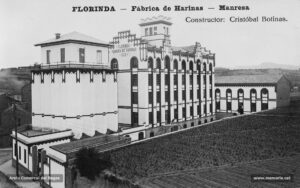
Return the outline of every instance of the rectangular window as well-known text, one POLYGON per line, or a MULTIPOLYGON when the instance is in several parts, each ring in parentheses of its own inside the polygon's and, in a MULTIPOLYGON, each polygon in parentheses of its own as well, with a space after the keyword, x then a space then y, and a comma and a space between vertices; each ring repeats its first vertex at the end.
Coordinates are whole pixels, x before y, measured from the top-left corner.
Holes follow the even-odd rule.
POLYGON ((201 90, 197 89, 197 99, 201 98, 200 97, 200 91, 201 90))
POLYGON ((153 112, 149 112, 149 124, 153 124, 153 112))
POLYGON ((97 64, 102 64, 102 51, 101 50, 97 50, 97 64))
POLYGON ((148 76, 148 80, 149 86, 153 86, 153 74, 149 74, 148 76))
POLYGON ((50 64, 50 58, 51 50, 47 50, 46 53, 46 60, 47 62, 45 63, 50 64))
POLYGON ((208 105, 204 104, 204 114, 207 114, 207 106, 208 105))
POLYGON ((138 74, 133 74, 132 77, 132 86, 138 86, 138 74))
POLYGON ((182 108, 182 112, 183 116, 182 114, 184 120, 185 118, 186 120, 186 108, 184 107, 182 108))
POLYGON ((200 103, 197 107, 197 115, 200 115, 200 103))
POLYGON ((200 83, 200 75, 197 75, 197 85, 201 84, 200 83))
POLYGON ((190 82, 191 87, 193 84, 193 75, 190 75, 190 81, 189 79, 190 82))
POLYGON ((169 75, 167 74, 165 74, 165 85, 168 86, 170 82, 169 75))
POLYGON ((19 145, 19 160, 21 160, 21 147, 19 145))
POLYGON ((133 126, 138 126, 138 112, 133 112, 132 115, 133 122, 133 126))
POLYGON ((206 98, 206 89, 203 89, 203 97, 206 98))
POLYGON ((157 103, 160 103, 161 101, 161 95, 159 90, 157 93, 157 103))
POLYGON ((193 90, 190 90, 190 100, 193 100, 193 90))
POLYGON ((83 48, 79 48, 79 61, 80 63, 84 63, 85 61, 85 49, 83 48))
POLYGON ((24 162, 26 165, 26 157, 27 153, 26 155, 26 150, 24 148, 24 162))
POLYGON ((174 109, 174 119, 176 119, 177 121, 178 117, 178 109, 174 109))
POLYGON ((169 100, 169 91, 165 91, 165 101, 168 102, 169 100))
POLYGON ((174 100, 175 102, 178 101, 178 93, 176 89, 174 92, 174 100))
POLYGON ((155 25, 154 30, 154 35, 158 34, 157 33, 157 27, 155 25))
POLYGON ((182 75, 182 85, 185 85, 186 82, 185 75, 182 75))
POLYGON ((160 86, 161 81, 160 74, 158 74, 157 77, 156 82, 157 86, 160 86))
POLYGON ((190 116, 193 117, 194 112, 193 114, 194 109, 193 111, 193 106, 191 106, 190 109, 190 116))
POLYGON ((138 93, 136 92, 132 92, 132 98, 133 104, 138 104, 138 93))
POLYGON ((203 84, 206 85, 206 75, 204 75, 203 78, 203 84))
POLYGON ((212 84, 212 76, 209 76, 209 84, 212 84))
POLYGON ((176 75, 174 75, 174 85, 176 85, 177 87, 178 83, 178 76, 176 75))
POLYGON ((165 110, 165 121, 168 125, 169 121, 169 111, 167 110, 165 110))
POLYGON ((161 116, 160 111, 157 111, 157 123, 161 123, 161 116))
POLYGON ((186 100, 186 93, 184 89, 182 92, 182 100, 186 100))
POLYGON ((60 51, 61 58, 61 62, 65 62, 65 48, 61 48, 60 51))
POLYGON ((149 104, 152 104, 153 102, 153 92, 149 92, 149 104))
POLYGON ((213 109, 212 102, 210 105, 210 113, 212 113, 213 109))
POLYGON ((148 36, 148 28, 145 28, 145 36, 148 36))
POLYGON ((153 29, 154 28, 150 27, 150 33, 149 34, 150 36, 153 35, 153 29))

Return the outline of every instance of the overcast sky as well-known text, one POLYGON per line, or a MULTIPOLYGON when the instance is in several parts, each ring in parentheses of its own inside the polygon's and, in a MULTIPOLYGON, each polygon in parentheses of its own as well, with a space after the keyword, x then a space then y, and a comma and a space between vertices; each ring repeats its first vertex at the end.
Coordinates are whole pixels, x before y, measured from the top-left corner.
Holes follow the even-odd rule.
POLYGON ((0 34, 0 68, 32 65, 35 62, 40 62, 40 48, 33 45, 37 43, 54 37, 54 33, 58 32, 63 34, 75 31, 83 33, 108 42, 116 35, 118 31, 130 30, 140 36, 140 29, 138 25, 142 18, 162 15, 171 17, 173 24, 171 30, 171 41, 173 46, 185 46, 193 44, 197 41, 216 54, 216 63, 218 67, 231 67, 257 65, 263 62, 271 62, 281 64, 300 65, 300 0, 242 0, 238 1, 234 0, 221 0, 217 1, 205 0, 192 0, 188 1, 174 0, 148 0, 64 0, 0 0, 0 21, 1 25, 0 34), (160 6, 167 5, 173 7, 176 5, 184 5, 204 6, 204 11, 196 12, 166 12, 162 11, 156 12, 131 12, 130 10, 133 5, 154 6, 160 6), (256 17, 267 16, 286 17, 289 22, 279 23, 229 23, 229 16, 237 16, 244 17, 249 16, 256 17), (115 6, 117 12, 94 12, 87 13, 72 12, 72 6, 100 6, 104 5, 115 6), (197 18, 206 17, 222 17, 226 18, 226 23, 186 23, 184 19, 188 16, 197 18), (217 6, 222 5, 248 5, 251 11, 219 11, 217 6), (215 10, 208 10, 207 7, 215 7, 215 10), (127 11, 121 11, 120 8, 127 8, 127 11))

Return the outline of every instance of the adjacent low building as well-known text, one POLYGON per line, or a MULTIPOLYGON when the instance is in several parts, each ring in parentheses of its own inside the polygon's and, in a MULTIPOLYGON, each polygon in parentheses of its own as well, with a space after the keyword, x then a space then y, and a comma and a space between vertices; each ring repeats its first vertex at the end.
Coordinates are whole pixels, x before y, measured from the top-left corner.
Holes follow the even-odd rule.
POLYGON ((289 105, 290 101, 290 83, 287 78, 283 75, 234 75, 232 76, 217 76, 215 86, 216 112, 238 112, 238 108, 243 108, 244 112, 248 113, 261 111, 289 105))

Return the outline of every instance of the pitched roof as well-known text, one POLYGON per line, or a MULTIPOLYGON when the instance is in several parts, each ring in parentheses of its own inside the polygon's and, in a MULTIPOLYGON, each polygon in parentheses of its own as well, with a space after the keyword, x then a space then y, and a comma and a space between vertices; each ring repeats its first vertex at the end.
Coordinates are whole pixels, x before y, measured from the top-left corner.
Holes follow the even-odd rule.
POLYGON ((70 42, 74 41, 81 42, 90 43, 102 45, 109 45, 108 42, 103 41, 98 39, 81 33, 74 31, 75 32, 68 33, 60 36, 58 39, 54 38, 48 40, 37 44, 35 44, 35 46, 39 46, 46 45, 55 44, 61 42, 70 42))
POLYGON ((276 84, 283 75, 277 74, 272 75, 268 74, 266 75, 241 75, 223 76, 216 76, 215 79, 216 79, 215 82, 217 84, 276 84))

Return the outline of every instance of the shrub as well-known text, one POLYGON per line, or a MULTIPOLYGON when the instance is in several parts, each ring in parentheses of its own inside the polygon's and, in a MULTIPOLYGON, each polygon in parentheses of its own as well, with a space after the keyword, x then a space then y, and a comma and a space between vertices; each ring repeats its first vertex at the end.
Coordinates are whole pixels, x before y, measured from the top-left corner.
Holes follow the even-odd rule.
POLYGON ((111 167, 112 166, 111 161, 100 158, 100 154, 93 148, 81 148, 76 154, 75 165, 76 167, 79 171, 81 175, 91 180, 95 180, 95 179, 102 171, 111 167))

